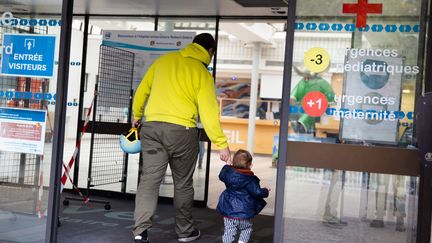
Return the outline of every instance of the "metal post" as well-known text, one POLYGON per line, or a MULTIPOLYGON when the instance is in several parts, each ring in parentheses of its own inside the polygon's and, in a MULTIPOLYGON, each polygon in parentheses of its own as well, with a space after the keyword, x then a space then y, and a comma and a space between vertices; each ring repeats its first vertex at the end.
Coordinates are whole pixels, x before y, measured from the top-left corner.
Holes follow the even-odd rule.
POLYGON ((57 227, 58 223, 60 199, 61 177, 63 158, 64 140, 65 124, 66 120, 67 98, 68 81, 69 71, 70 53, 73 10, 73 0, 62 0, 61 32, 60 40, 58 74, 56 94, 55 116, 54 133, 52 154, 50 180, 50 190, 48 202, 48 214, 46 228, 46 233, 45 242, 49 243, 53 242, 57 242, 57 227))
POLYGON ((100 79, 99 77, 96 81, 94 90, 95 94, 93 106, 92 122, 90 124, 91 128, 90 149, 90 154, 88 171, 87 182, 87 186, 86 195, 89 196, 90 192, 90 187, 92 187, 91 183, 92 177, 91 179, 92 172, 93 156, 94 144, 96 125, 97 120, 96 117, 97 110, 98 92, 98 88, 100 79))
MULTIPOLYGON (((88 39, 89 15, 85 15, 84 20, 83 44, 82 56, 81 65, 80 91, 79 98, 77 126, 76 137, 76 144, 81 140, 81 132, 84 124, 83 119, 84 92, 84 87, 86 80, 85 81, 86 73, 86 67, 87 51, 88 39)), ((78 151, 74 165, 73 183, 78 187, 79 173, 80 151, 78 151)))
POLYGON ((285 177, 287 157, 288 124, 288 122, 290 99, 289 101, 291 86, 292 66, 293 50, 296 12, 296 0, 289 0, 288 2, 287 25, 285 50, 283 79, 282 102, 281 118, 279 136, 279 144, 277 170, 275 208, 274 235, 274 243, 284 243, 284 230, 285 232, 284 220, 285 182, 285 177))
MULTIPOLYGON (((129 154, 125 153, 124 154, 124 164, 121 183, 121 193, 126 194, 127 180, 128 172, 128 168, 129 154)), ((134 91, 132 87, 133 86, 132 82, 133 82, 131 79, 130 88, 131 86, 130 93, 130 97, 128 111, 128 116, 127 120, 128 124, 131 124, 132 122, 132 115, 131 117, 132 111, 133 99, 134 91)), ((132 78, 133 76, 133 68, 131 72, 132 78)))
POLYGON ((259 72, 259 65, 261 53, 261 43, 257 42, 253 42, 253 47, 252 73, 251 80, 251 92, 249 105, 248 134, 248 138, 247 149, 252 155, 254 151, 254 139, 256 119, 257 101, 258 86, 259 72))
POLYGON ((206 160, 206 165, 205 180, 204 197, 204 205, 207 205, 208 199, 209 183, 210 169, 211 151, 211 143, 209 140, 207 143, 207 148, 206 155, 207 153, 206 160))

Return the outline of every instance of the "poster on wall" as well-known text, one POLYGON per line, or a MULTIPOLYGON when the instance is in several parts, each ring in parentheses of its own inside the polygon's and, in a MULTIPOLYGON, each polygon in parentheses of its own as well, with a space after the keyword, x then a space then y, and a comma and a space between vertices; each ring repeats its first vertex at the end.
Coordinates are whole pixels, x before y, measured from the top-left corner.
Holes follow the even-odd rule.
POLYGON ((396 144, 398 139, 399 123, 398 113, 401 103, 401 86, 403 74, 415 71, 411 66, 404 67, 404 59, 398 54, 396 50, 379 50, 349 49, 344 66, 344 87, 343 94, 339 97, 335 97, 336 102, 340 103, 342 108, 333 114, 336 118, 341 120, 341 128, 340 137, 342 140, 371 143, 396 144))
POLYGON ((45 137, 46 121, 46 111, 40 110, 19 109, 11 108, 0 108, 0 150, 2 151, 17 152, 22 153, 43 155, 45 137))
POLYGON ((102 44, 108 46, 119 48, 135 53, 135 59, 133 81, 133 87, 137 87, 150 65, 160 56, 166 53, 179 50, 191 43, 196 33, 194 32, 184 32, 162 31, 133 31, 111 30, 103 30, 103 39, 102 44))

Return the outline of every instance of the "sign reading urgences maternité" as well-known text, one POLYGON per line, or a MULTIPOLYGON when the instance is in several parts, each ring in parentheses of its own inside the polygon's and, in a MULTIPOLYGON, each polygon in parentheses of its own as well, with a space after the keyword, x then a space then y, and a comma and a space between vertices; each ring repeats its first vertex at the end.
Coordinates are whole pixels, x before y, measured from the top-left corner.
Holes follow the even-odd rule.
POLYGON ((46 78, 52 78, 54 69, 55 38, 55 36, 49 35, 23 34, 11 34, 5 33, 3 36, 3 43, 1 72, 3 75, 46 78))
POLYGON ((344 91, 341 97, 334 98, 342 104, 342 108, 333 112, 333 117, 342 119, 341 130, 341 138, 345 140, 362 141, 377 143, 394 144, 398 143, 399 119, 399 112, 401 108, 401 95, 403 74, 416 75, 419 71, 419 66, 413 66, 405 65, 403 56, 399 54, 397 49, 355 49, 346 49, 346 59, 345 64, 337 66, 344 71, 344 91))

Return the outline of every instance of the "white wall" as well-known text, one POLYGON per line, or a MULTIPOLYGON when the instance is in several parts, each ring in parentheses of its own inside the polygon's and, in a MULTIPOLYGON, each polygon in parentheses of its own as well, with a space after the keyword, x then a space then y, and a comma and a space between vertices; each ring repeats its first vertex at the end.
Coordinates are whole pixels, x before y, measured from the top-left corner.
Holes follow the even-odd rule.
MULTIPOLYGON (((75 65, 70 65, 69 70, 68 90, 67 99, 68 102, 77 103, 79 102, 79 93, 81 73, 81 65, 76 65, 76 63, 81 63, 82 50, 83 40, 83 32, 73 29, 72 32, 71 43, 70 62, 75 64, 75 65)), ((67 106, 66 121, 65 127, 67 128, 65 134, 65 139, 75 139, 76 135, 77 126, 78 110, 78 106, 67 106)), ((54 77, 50 80, 49 87, 49 92, 55 94, 57 90, 57 84, 64 80, 57 80, 58 64, 58 55, 60 36, 59 32, 60 28, 49 28, 49 34, 56 35, 56 47, 55 60, 57 63, 54 68, 54 77)), ((48 105, 48 112, 55 112, 55 106, 53 105, 48 105)), ((55 121, 51 121, 52 123, 55 121)))

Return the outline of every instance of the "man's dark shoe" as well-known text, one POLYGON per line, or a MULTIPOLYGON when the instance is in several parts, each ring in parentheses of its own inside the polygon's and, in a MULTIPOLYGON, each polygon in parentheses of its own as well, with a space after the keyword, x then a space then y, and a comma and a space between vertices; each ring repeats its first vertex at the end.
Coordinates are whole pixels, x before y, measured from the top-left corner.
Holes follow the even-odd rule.
POLYGON ((199 230, 195 229, 193 229, 195 230, 188 235, 190 236, 183 237, 179 237, 178 240, 180 242, 189 242, 197 240, 201 235, 199 230))
POLYGON ((147 232, 147 230, 146 230, 139 235, 135 236, 134 241, 134 243, 149 243, 147 232))

